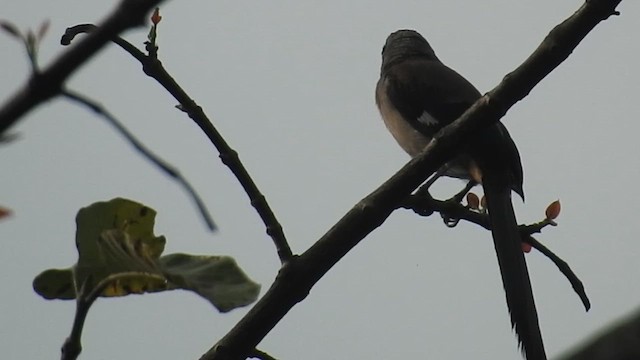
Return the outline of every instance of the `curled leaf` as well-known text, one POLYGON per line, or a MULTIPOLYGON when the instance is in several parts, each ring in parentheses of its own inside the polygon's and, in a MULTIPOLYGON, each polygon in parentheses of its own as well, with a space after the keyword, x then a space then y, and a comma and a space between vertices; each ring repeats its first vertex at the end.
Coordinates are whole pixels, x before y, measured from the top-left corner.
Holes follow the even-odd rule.
POLYGON ((37 38, 33 30, 29 29, 27 32, 26 41, 27 48, 34 49, 37 47, 37 38))
POLYGON ((469 192, 466 196, 467 203, 469 208, 476 210, 479 208, 480 204, 480 200, 478 196, 475 193, 469 192))
POLYGON ((39 41, 43 39, 47 32, 50 26, 50 22, 48 18, 41 23, 37 33, 37 40, 39 41))
POLYGON ((79 210, 77 217, 76 245, 78 252, 78 263, 65 270, 47 270, 37 276, 33 283, 34 290, 46 299, 72 299, 76 297, 78 289, 85 283, 90 291, 103 280, 115 275, 124 274, 128 275, 118 277, 105 288, 101 295, 108 297, 163 291, 169 287, 156 262, 164 249, 166 241, 164 237, 152 234, 156 211, 141 204, 125 199, 114 199, 108 202, 98 202, 79 210))
POLYGON ((559 200, 557 200, 553 202, 546 208, 545 212, 545 216, 547 220, 552 220, 556 219, 559 215, 561 210, 561 205, 559 200))
POLYGON ((261 288, 247 276, 232 258, 225 256, 202 256, 183 254, 162 255, 166 241, 163 236, 155 236, 153 230, 156 212, 147 206, 130 200, 118 198, 107 202, 98 202, 80 210, 77 215, 76 245, 78 252, 78 263, 68 269, 47 269, 33 280, 33 289, 44 298, 69 300, 86 294, 83 289, 101 289, 101 297, 113 297, 180 289, 192 291, 209 301, 222 313, 255 302, 261 288))
POLYGON ((7 33, 17 38, 22 39, 22 36, 20 32, 17 27, 13 24, 9 22, 5 21, 0 21, 0 28, 1 28, 7 33))

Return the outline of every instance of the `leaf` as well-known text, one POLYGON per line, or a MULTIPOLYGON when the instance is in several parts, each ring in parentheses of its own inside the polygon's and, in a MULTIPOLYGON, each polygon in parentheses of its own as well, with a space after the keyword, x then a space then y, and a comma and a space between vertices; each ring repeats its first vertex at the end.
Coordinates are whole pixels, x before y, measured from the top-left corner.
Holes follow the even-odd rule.
POLYGON ((193 291, 210 301, 219 311, 224 312, 253 303, 259 294, 260 286, 249 279, 232 258, 223 256, 196 256, 184 254, 174 254, 161 257, 166 241, 162 236, 157 237, 153 233, 156 212, 152 209, 130 200, 118 198, 107 202, 98 202, 80 210, 76 217, 77 228, 75 241, 79 256, 77 265, 67 269, 52 269, 44 271, 33 280, 33 289, 45 299, 61 299, 66 300, 76 298, 81 288, 91 291, 99 285, 107 284, 100 296, 108 297, 155 292, 180 288, 193 291))
POLYGON ((160 257, 160 264, 167 278, 178 287, 193 291, 210 301, 220 312, 227 312, 238 307, 245 306, 255 301, 259 295, 260 285, 250 280, 238 266, 233 258, 224 256, 198 256, 178 253, 160 257))
MULTIPOLYGON (((108 276, 122 274, 127 276, 121 276, 107 286, 101 296, 124 296, 132 293, 137 294, 148 292, 162 291, 167 289, 167 281, 156 264, 156 258, 151 257, 152 253, 151 248, 142 242, 133 241, 128 233, 116 229, 104 231, 100 236, 99 245, 104 258, 108 276)), ((97 278, 93 273, 89 279, 93 280, 97 278)))
POLYGON ((36 37, 38 41, 42 40, 48 31, 49 27, 50 27, 50 23, 49 19, 45 19, 40 25, 39 29, 38 30, 37 35, 36 37))
POLYGON ((19 39, 22 39, 22 35, 18 29, 14 24, 7 21, 2 20, 1 22, 0 20, 0 28, 1 28, 7 33, 19 39))
POLYGON ((547 220, 552 220, 556 219, 559 215, 561 210, 561 205, 559 200, 557 200, 553 202, 546 208, 545 213, 545 215, 547 220))
POLYGON ((29 49, 35 53, 37 46, 37 39, 35 34, 32 29, 28 29, 27 34, 25 40, 28 50, 29 49))
POLYGON ((80 210, 76 217, 76 245, 78 252, 78 262, 73 268, 62 270, 47 270, 36 277, 33 284, 35 292, 48 299, 70 299, 70 294, 75 297, 79 287, 85 282, 89 291, 104 279, 112 275, 127 273, 127 277, 122 277, 110 284, 104 291, 101 296, 122 296, 134 293, 161 291, 167 289, 168 285, 156 263, 164 248, 166 241, 164 237, 157 237, 152 234, 156 211, 141 204, 125 199, 118 198, 107 202, 98 202, 80 210), (73 289, 72 293, 67 293, 67 289, 73 289))
MULTIPOLYGON (((80 210, 76 218, 77 229, 76 236, 76 241, 79 257, 75 273, 76 284, 81 284, 91 275, 91 285, 95 285, 106 277, 115 273, 136 271, 143 273, 160 274, 160 270, 156 268, 153 263, 163 251, 166 241, 164 237, 155 237, 153 233, 156 211, 141 204, 125 199, 118 198, 107 202, 98 202, 80 210)), ((126 295, 127 284, 122 284, 121 291, 110 290, 110 296, 126 295)), ((155 288, 157 284, 149 284, 149 289, 155 288)), ((138 284, 132 287, 144 287, 138 284)))
POLYGON ((36 277, 33 282, 33 288, 37 293, 46 299, 55 299, 70 300, 76 298, 76 292, 73 280, 73 271, 72 267, 67 269, 50 269, 43 272, 36 277))

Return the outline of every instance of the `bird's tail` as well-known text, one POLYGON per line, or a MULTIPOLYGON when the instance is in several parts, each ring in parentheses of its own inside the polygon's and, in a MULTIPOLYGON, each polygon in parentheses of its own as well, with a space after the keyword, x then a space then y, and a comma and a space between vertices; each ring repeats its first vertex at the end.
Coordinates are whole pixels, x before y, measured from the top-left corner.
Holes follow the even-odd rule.
POLYGON ((529 276, 521 245, 521 241, 511 199, 511 187, 503 181, 503 177, 494 177, 484 173, 483 184, 492 230, 492 234, 504 288, 506 293, 506 299, 511 318, 511 323, 516 332, 520 346, 528 360, 546 360, 545 351, 541 334, 529 276))

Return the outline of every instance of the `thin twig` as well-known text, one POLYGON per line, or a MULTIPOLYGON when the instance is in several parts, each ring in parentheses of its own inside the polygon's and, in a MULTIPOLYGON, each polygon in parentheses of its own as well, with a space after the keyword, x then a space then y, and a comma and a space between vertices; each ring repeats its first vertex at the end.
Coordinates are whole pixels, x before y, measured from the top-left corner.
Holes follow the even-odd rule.
MULTIPOLYGON (((81 337, 86 318, 91 307, 95 301, 109 285, 119 280, 140 276, 141 272, 124 272, 107 276, 91 289, 87 288, 92 281, 91 275, 84 279, 77 293, 76 306, 76 312, 71 332, 69 336, 65 341, 61 349, 61 360, 76 360, 82 350, 81 337)), ((148 274, 148 276, 154 276, 161 280, 166 280, 156 274, 148 274)))
POLYGON ((590 310, 591 305, 583 284, 567 263, 555 254, 545 246, 530 235, 528 235, 525 241, 549 258, 567 278, 571 284, 574 290, 580 298, 586 311, 590 310))
MULTIPOLYGON (((446 200, 436 200, 429 196, 419 195, 411 195, 400 207, 412 210, 417 214, 424 216, 428 216, 435 212, 440 213, 448 227, 451 224, 457 224, 459 220, 465 220, 480 226, 490 231, 491 227, 488 214, 475 211, 461 204, 458 200, 458 193, 453 198, 446 200)), ((554 225, 550 220, 544 220, 533 224, 518 226, 522 241, 529 244, 544 255, 556 265, 560 271, 567 279, 581 300, 586 310, 590 310, 590 302, 586 293, 582 282, 577 276, 566 262, 548 248, 531 236, 534 233, 540 233, 544 227, 554 225)))
MULTIPOLYGON (((67 28, 60 40, 61 45, 66 46, 70 45, 71 43, 78 34, 94 32, 97 28, 97 26, 93 24, 80 24, 67 28)), ((141 62, 145 60, 146 55, 129 42, 118 36, 115 36, 110 40, 122 48, 141 62)))
POLYGON ((91 277, 86 277, 80 286, 76 295, 77 296, 76 303, 76 310, 71 332, 65 341, 61 349, 61 360, 76 360, 82 350, 81 337, 86 317, 93 301, 87 303, 85 300, 85 296, 87 293, 87 287, 91 277))
MULTIPOLYGON (((283 264, 292 258, 293 254, 285 236, 283 229, 264 196, 260 191, 239 158, 238 153, 232 149, 208 118, 201 107, 183 90, 166 70, 157 58, 146 55, 125 40, 114 36, 113 41, 139 61, 142 65, 145 73, 160 83, 180 104, 179 108, 186 113, 198 125, 218 151, 220 159, 234 174, 249 197, 251 204, 256 210, 266 227, 266 232, 273 240, 280 260, 283 264)), ((63 37, 65 43, 70 42, 78 33, 91 32, 95 27, 90 24, 82 24, 68 28, 63 37)))
POLYGON ((66 89, 62 89, 60 94, 64 97, 87 107, 105 119, 143 156, 145 157, 167 175, 171 177, 182 186, 192 199, 210 230, 215 230, 216 226, 204 203, 190 183, 182 176, 178 169, 156 155, 143 144, 121 123, 100 104, 79 93, 66 89))

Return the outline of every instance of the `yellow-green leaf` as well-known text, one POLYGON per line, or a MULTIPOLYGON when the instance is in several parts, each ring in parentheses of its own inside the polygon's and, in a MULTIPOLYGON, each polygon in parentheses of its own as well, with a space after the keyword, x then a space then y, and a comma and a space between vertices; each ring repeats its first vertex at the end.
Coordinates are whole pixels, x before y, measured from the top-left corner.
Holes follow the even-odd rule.
POLYGON ((164 249, 166 241, 164 237, 152 234, 156 212, 152 209, 130 200, 117 198, 107 202, 98 202, 80 210, 77 215, 76 246, 79 254, 78 263, 70 268, 61 270, 55 269, 46 270, 35 278, 33 284, 34 290, 46 299, 75 299, 81 291, 94 291, 98 285, 105 285, 100 295, 107 297, 171 290, 179 288, 195 292, 209 301, 222 313, 255 302, 261 287, 249 279, 232 258, 224 256, 196 256, 184 254, 173 254, 160 257, 164 249))
POLYGON ((73 268, 62 270, 47 270, 36 277, 33 284, 35 292, 48 299, 74 299, 83 283, 88 292, 109 276, 126 273, 126 276, 120 276, 106 287, 101 296, 122 296, 132 293, 160 291, 168 288, 167 282, 157 265, 157 259, 165 248, 165 237, 155 237, 153 230, 156 212, 152 209, 130 200, 117 198, 107 202, 98 202, 80 210, 76 217, 76 245, 78 252, 78 262, 73 268))
MULTIPOLYGON (((80 210, 76 218, 77 229, 76 236, 76 244, 79 256, 74 279, 78 287, 89 278, 91 287, 96 285, 103 279, 110 275, 125 272, 136 272, 154 274, 160 274, 154 263, 164 249, 166 241, 164 237, 156 237, 153 233, 156 212, 152 209, 136 202, 121 198, 117 198, 107 202, 98 202, 80 210)), ((155 289, 167 287, 155 281, 147 286, 128 284, 121 284, 121 290, 106 291, 104 295, 126 295, 126 287, 155 289)), ((140 281, 148 277, 141 275, 140 281)))

